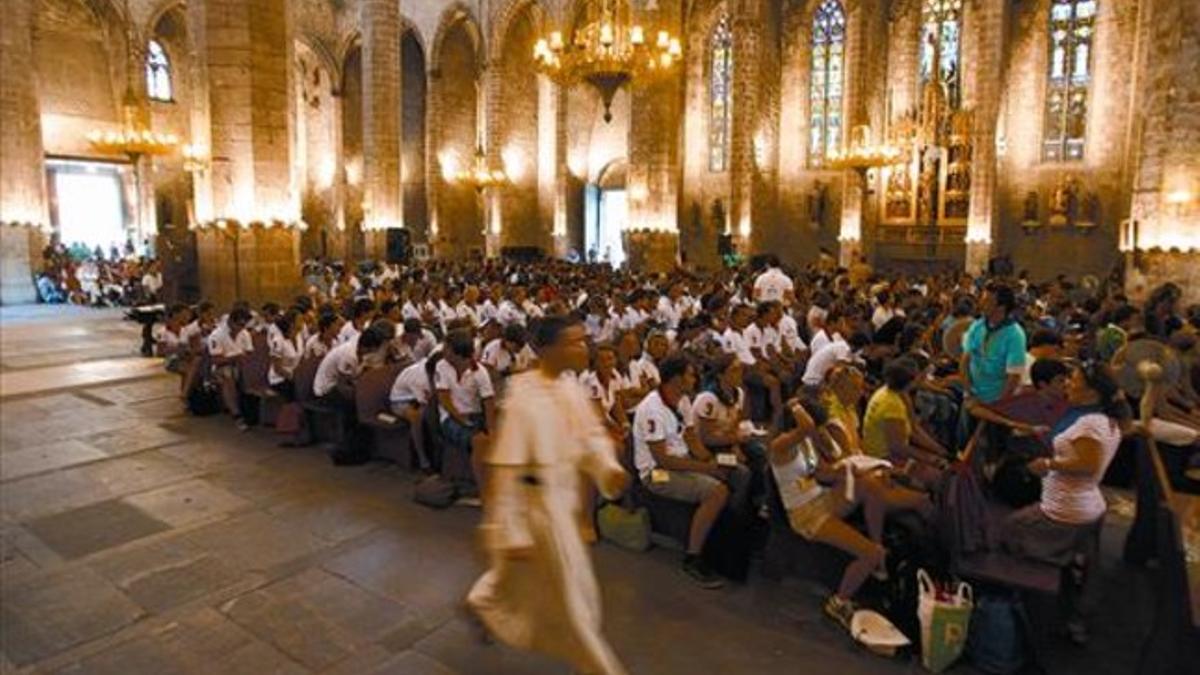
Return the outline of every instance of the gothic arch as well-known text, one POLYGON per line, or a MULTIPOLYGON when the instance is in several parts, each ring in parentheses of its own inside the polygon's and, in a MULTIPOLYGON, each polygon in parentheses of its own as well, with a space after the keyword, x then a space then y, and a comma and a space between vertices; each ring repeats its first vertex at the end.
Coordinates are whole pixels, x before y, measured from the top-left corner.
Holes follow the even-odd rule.
POLYGON ((508 0, 508 2, 495 18, 492 24, 491 38, 488 42, 488 62, 493 63, 501 61, 505 50, 505 44, 514 23, 523 16, 526 11, 531 12, 531 18, 535 28, 540 27, 544 23, 547 13, 539 0, 508 0))
POLYGON ((431 50, 426 52, 430 71, 436 72, 440 71, 442 54, 446 38, 452 30, 461 26, 471 41, 471 46, 477 56, 476 60, 482 65, 482 54, 484 54, 483 34, 474 15, 468 6, 462 2, 455 2, 443 12, 436 30, 431 50))

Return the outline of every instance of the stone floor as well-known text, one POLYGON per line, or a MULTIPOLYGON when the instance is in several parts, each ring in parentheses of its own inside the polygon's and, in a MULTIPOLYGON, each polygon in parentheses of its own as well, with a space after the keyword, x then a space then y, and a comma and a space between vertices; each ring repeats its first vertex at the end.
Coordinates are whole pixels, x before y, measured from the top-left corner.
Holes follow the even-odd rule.
MULTIPOLYGON (((562 664, 473 641, 454 609, 482 566, 472 541, 478 510, 431 512, 411 502, 412 477, 386 465, 335 469, 318 449, 282 449, 268 430, 239 435, 225 419, 184 417, 171 378, 149 372, 135 354, 138 328, 109 312, 4 309, 0 314, 0 374, 23 376, 17 390, 0 392, 0 673, 406 673, 565 673, 562 664), (129 362, 95 379, 63 379, 80 362, 129 362)), ((605 601, 607 633, 632 673, 919 673, 919 665, 871 657, 819 616, 819 591, 797 583, 772 584, 761 579, 715 592, 697 591, 677 572, 677 554, 662 549, 635 555, 601 543, 594 551, 605 601)), ((1045 657, 1050 673, 1132 673, 1140 637, 1148 625, 1148 580, 1113 561, 1120 542, 1119 528, 1104 537, 1109 561, 1102 570, 1102 607, 1093 644, 1084 651, 1055 643, 1045 657)))

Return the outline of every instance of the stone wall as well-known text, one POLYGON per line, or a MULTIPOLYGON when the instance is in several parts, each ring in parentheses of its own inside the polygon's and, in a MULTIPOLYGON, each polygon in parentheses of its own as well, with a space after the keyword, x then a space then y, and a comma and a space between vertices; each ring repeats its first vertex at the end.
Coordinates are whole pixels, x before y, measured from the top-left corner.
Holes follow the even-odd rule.
POLYGON ((494 96, 488 104, 488 123, 494 134, 489 150, 493 153, 493 161, 501 161, 511 181, 500 194, 501 246, 532 246, 547 247, 549 236, 541 231, 538 194, 538 171, 539 91, 538 76, 532 65, 532 51, 537 32, 532 11, 526 8, 513 20, 502 39, 501 60, 493 64, 489 76, 494 78, 494 96))

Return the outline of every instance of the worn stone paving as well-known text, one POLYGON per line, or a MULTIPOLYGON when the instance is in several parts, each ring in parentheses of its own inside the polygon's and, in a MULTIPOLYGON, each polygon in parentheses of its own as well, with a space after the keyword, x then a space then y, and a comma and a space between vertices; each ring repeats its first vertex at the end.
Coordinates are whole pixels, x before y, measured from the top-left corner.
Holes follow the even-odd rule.
MULTIPOLYGON (((459 508, 435 513, 411 502, 412 476, 384 464, 335 469, 319 448, 283 449, 268 429, 239 434, 226 419, 184 417, 173 378, 163 375, 112 386, 102 385, 0 401, 0 673, 405 673, 566 673, 562 663, 475 642, 456 608, 483 565, 473 538, 479 511, 459 508)), ((919 665, 874 657, 857 648, 820 616, 820 592, 795 582, 771 583, 758 578, 714 593, 696 589, 677 571, 677 553, 659 549, 636 555, 602 543, 595 550, 609 636, 632 673, 918 673, 919 665)), ((1137 634, 1148 625, 1147 583, 1140 573, 1109 563, 1103 571, 1105 606, 1093 646, 1083 651, 1055 643, 1046 657, 1051 672, 1128 673, 1137 657, 1137 634)), ((1106 549, 1119 549, 1119 534, 1106 537, 1106 549)))

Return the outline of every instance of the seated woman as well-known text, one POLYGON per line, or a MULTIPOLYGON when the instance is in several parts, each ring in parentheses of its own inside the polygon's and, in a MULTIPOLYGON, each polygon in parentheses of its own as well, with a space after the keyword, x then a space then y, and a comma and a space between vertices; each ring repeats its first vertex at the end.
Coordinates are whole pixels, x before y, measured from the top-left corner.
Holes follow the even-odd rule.
POLYGON ((735 464, 730 464, 731 472, 728 483, 731 489, 730 504, 737 508, 743 508, 747 503, 751 481, 751 470, 763 469, 765 449, 741 428, 741 424, 750 418, 743 386, 744 368, 735 354, 721 354, 710 365, 707 387, 695 399, 692 406, 700 442, 713 456, 733 455, 735 464))
POLYGON ((842 451, 829 433, 830 426, 826 411, 815 401, 790 400, 787 405, 790 413, 785 420, 785 430, 771 442, 768 456, 773 474, 792 529, 805 539, 832 546, 855 557, 844 572, 837 591, 828 598, 824 606, 825 614, 848 630, 851 618, 856 610, 853 597, 873 572, 883 564, 886 552, 881 543, 885 517, 890 510, 911 508, 929 512, 932 508, 927 499, 911 491, 886 491, 878 489, 882 482, 857 480, 855 489, 847 490, 844 472, 836 462, 842 451), (861 505, 869 534, 865 536, 844 519, 854 512, 861 505))
POLYGON ((869 399, 863 423, 863 450, 867 455, 892 461, 916 486, 928 489, 935 484, 949 464, 949 453, 938 441, 931 437, 915 419, 908 394, 918 374, 917 366, 906 356, 889 361, 883 371, 884 384, 869 399))
POLYGON ((293 373, 300 362, 304 346, 301 339, 304 322, 301 315, 295 310, 289 310, 274 321, 275 330, 268 332, 268 343, 270 358, 270 366, 268 372, 268 383, 272 389, 279 393, 288 401, 294 399, 293 373))
POLYGON ((1073 574, 1064 594, 1070 637, 1077 642, 1085 641, 1087 636, 1079 605, 1082 588, 1083 566, 1088 556, 1097 553, 1098 534, 1107 506, 1099 485, 1120 444, 1123 429, 1131 418, 1131 412, 1110 369, 1101 363, 1073 370, 1067 382, 1066 392, 1071 408, 1055 425, 1051 433, 1053 452, 1052 457, 1035 459, 1029 465, 1031 472, 1043 477, 1040 501, 1012 514, 1006 522, 1001 545, 1008 551, 1028 558, 1069 568, 1073 574))
POLYGON ((168 372, 183 374, 186 369, 186 361, 188 353, 188 345, 183 335, 183 328, 191 322, 191 310, 186 304, 175 304, 168 309, 166 321, 162 324, 155 325, 153 329, 153 336, 156 355, 165 358, 165 367, 168 372))

